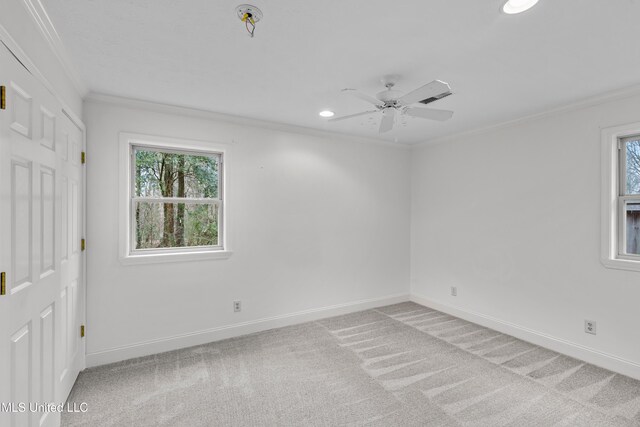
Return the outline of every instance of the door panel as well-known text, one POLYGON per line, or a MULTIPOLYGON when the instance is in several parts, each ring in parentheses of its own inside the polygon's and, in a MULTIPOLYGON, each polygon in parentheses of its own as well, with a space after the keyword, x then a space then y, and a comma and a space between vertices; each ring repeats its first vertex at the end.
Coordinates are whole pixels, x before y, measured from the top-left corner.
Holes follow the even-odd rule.
POLYGON ((9 91, 8 98, 13 99, 12 118, 10 128, 14 131, 28 138, 31 138, 32 132, 32 99, 28 92, 27 92, 15 82, 11 82, 9 86, 9 91))
POLYGON ((15 411, 0 411, 0 426, 54 426, 60 423, 60 413, 30 413, 28 403, 64 403, 84 362, 84 346, 79 334, 84 315, 83 253, 79 245, 83 234, 83 175, 79 159, 83 144, 83 133, 68 117, 55 97, 11 55, 4 45, 0 43, 0 84, 6 87, 6 110, 0 110, 0 271, 6 273, 6 295, 0 295, 0 402, 14 404, 15 411), (26 411, 20 411, 20 404, 26 405, 26 411))
POLYGON ((55 187, 55 172, 49 168, 41 167, 40 201, 41 211, 41 247, 40 251, 41 255, 41 276, 51 273, 55 270, 54 260, 55 244, 55 187))
MULTIPOLYGON (((10 403, 18 405, 23 404, 32 400, 31 388, 32 370, 32 346, 31 321, 18 329, 10 338, 11 349, 10 362, 11 360, 10 403)), ((12 412, 12 425, 19 426, 28 426, 30 417, 28 412, 12 412)))
POLYGON ((60 350, 58 353, 59 359, 60 373, 58 381, 62 384, 66 382, 68 371, 69 360, 68 355, 68 315, 67 292, 67 288, 65 287, 60 294, 60 319, 59 337, 60 335, 59 346, 60 350))
POLYGON ((33 262, 32 251, 32 178, 32 171, 31 162, 13 157, 11 161, 11 198, 10 205, 12 209, 11 234, 12 247, 11 254, 11 262, 13 270, 7 291, 13 294, 31 284, 32 280, 32 266, 33 262))
POLYGON ((80 241, 79 234, 80 230, 79 217, 79 208, 78 197, 79 199, 78 183, 72 179, 71 182, 71 189, 70 212, 70 216, 69 214, 71 232, 72 250, 72 255, 77 255, 79 251, 80 241))
POLYGON ((40 351, 41 356, 40 359, 41 363, 40 367, 42 378, 40 394, 44 401, 54 401, 54 376, 55 334, 55 326, 54 303, 45 309, 40 315, 40 342, 41 340, 40 351))
POLYGON ((61 226, 61 260, 63 264, 68 260, 68 243, 69 239, 68 232, 69 228, 68 211, 69 213, 68 204, 68 180, 66 176, 63 176, 61 180, 61 226))
POLYGON ((42 121, 41 132, 41 144, 45 147, 55 151, 55 137, 56 133, 55 128, 55 124, 56 118, 53 113, 49 112, 46 108, 42 107, 40 109, 40 113, 42 121))
MULTIPOLYGON (((40 378, 41 378, 39 394, 41 402, 55 402, 55 397, 54 391, 55 383, 55 362, 54 364, 56 340, 55 339, 55 324, 54 303, 46 308, 40 315, 40 378)), ((40 416, 39 425, 46 425, 51 415, 49 413, 45 413, 40 416)))

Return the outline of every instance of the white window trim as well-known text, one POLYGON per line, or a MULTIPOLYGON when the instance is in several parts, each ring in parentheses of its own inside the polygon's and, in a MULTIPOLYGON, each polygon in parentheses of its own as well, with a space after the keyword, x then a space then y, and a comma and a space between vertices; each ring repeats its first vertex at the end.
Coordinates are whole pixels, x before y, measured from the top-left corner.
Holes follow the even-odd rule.
POLYGON ((640 134, 640 122, 602 129, 602 136, 601 157, 602 181, 601 196, 602 200, 601 213, 601 261, 604 266, 610 268, 635 271, 640 271, 640 259, 634 259, 619 254, 622 229, 622 213, 619 202, 620 182, 620 174, 618 142, 622 138, 640 134))
POLYGON ((228 259, 233 253, 230 248, 228 208, 229 210, 228 186, 229 144, 193 140, 189 140, 122 132, 119 137, 120 152, 119 171, 119 209, 120 213, 119 222, 119 250, 121 263, 128 265, 137 264, 192 261, 199 260, 228 259), (134 145, 138 147, 144 147, 165 148, 169 150, 181 150, 216 153, 222 154, 223 163, 221 180, 222 184, 221 192, 224 198, 222 205, 222 241, 220 247, 212 248, 196 248, 192 249, 180 248, 174 251, 165 250, 156 252, 146 251, 133 251, 131 245, 131 219, 130 210, 132 167, 131 149, 134 145))

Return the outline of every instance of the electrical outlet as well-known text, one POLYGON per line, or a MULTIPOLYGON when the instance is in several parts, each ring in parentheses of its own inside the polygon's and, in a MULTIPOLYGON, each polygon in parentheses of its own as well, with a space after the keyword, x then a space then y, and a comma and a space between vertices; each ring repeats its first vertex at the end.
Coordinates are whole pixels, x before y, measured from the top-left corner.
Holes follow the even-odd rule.
POLYGON ((240 312, 241 310, 241 301, 234 301, 233 305, 234 309, 234 312, 240 312))
POLYGON ((585 320, 584 326, 585 328, 585 333, 596 335, 596 323, 595 321, 585 320))
POLYGON ((453 296, 457 296, 457 287, 451 287, 451 295, 453 296))

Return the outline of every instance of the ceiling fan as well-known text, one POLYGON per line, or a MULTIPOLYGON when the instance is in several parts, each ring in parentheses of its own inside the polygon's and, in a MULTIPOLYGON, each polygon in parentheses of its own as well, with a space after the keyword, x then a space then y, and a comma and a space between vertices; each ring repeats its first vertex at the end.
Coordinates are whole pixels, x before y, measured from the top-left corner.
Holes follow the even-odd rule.
POLYGON ((396 115, 406 115, 419 118, 441 121, 445 121, 453 117, 453 111, 415 107, 411 105, 418 103, 429 104, 452 94, 450 86, 443 81, 435 80, 417 89, 406 94, 394 89, 397 76, 384 76, 382 82, 387 89, 380 92, 373 97, 353 89, 343 89, 344 92, 374 105, 376 109, 331 119, 328 121, 341 121, 382 111, 382 118, 379 129, 379 133, 384 133, 389 131, 394 127, 396 115))

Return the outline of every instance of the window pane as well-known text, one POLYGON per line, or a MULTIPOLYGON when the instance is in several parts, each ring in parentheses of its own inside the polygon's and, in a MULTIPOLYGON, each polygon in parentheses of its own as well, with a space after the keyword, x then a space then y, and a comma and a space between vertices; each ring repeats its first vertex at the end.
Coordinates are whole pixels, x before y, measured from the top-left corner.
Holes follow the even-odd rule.
POLYGON ((627 140, 625 144, 626 148, 626 194, 640 194, 640 137, 636 140, 627 140))
POLYGON ((136 240, 134 245, 136 249, 165 248, 199 246, 219 246, 218 229, 219 206, 209 204, 159 203, 136 202, 135 206, 136 240))
POLYGON ((630 202, 625 205, 626 241, 626 254, 640 254, 640 202, 630 202))
POLYGON ((151 151, 135 148, 135 187, 134 192, 137 197, 175 197, 198 198, 218 198, 219 174, 219 155, 210 156, 200 155, 180 154, 151 151))

